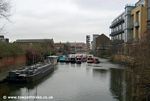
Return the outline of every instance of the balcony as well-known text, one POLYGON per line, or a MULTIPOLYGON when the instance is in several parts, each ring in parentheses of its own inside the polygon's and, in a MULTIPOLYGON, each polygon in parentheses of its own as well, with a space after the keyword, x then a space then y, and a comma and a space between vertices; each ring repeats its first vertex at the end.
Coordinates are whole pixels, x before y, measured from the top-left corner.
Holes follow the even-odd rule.
POLYGON ((119 25, 123 23, 124 23, 124 19, 122 18, 117 21, 112 23, 110 27, 110 28, 114 28, 119 25))
POLYGON ((124 30, 122 29, 117 31, 111 32, 110 36, 115 36, 119 34, 124 33, 124 30))

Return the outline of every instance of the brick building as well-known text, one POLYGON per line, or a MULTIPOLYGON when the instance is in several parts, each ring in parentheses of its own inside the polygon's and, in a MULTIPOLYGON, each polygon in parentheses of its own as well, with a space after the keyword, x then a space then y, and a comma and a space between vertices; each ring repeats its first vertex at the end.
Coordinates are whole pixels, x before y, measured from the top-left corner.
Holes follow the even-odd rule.
POLYGON ((110 38, 103 34, 99 35, 96 39, 96 45, 95 43, 96 51, 96 56, 102 57, 110 55, 110 48, 111 42, 110 38))

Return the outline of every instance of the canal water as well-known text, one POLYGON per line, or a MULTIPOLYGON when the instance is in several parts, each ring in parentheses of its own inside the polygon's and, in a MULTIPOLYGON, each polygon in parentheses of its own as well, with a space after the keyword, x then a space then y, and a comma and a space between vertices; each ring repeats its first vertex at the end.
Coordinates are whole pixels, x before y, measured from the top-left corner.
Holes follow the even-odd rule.
POLYGON ((11 84, 3 83, 5 84, 0 84, 0 90, 1 100, 4 101, 123 101, 123 95, 124 77, 124 67, 120 65, 110 63, 110 62, 107 61, 109 60, 101 59, 101 63, 98 65, 92 65, 85 63, 80 64, 82 65, 73 64, 59 63, 57 67, 54 72, 42 80, 34 84, 24 85, 26 84, 11 84), (19 99, 12 98, 15 97, 23 97, 19 99), (8 97, 12 97, 11 100, 8 100, 8 97), (32 98, 36 96, 38 98, 32 98), (27 97, 33 97, 28 99, 27 97), (42 97, 44 98, 39 98, 42 97))

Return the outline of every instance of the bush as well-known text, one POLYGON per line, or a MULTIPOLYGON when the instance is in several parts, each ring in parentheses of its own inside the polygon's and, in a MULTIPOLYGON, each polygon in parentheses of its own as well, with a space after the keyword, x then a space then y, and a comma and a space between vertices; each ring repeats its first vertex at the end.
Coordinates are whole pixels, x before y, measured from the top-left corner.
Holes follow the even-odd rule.
POLYGON ((10 43, 6 43, 0 42, 0 56, 1 58, 6 57, 12 56, 16 56, 21 55, 26 53, 18 46, 18 45, 10 43))

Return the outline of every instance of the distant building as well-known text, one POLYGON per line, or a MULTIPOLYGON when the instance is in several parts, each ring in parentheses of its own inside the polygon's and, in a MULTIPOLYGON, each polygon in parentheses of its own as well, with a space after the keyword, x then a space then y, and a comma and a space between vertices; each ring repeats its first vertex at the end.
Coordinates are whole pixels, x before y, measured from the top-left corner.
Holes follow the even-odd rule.
POLYGON ((99 35, 96 39, 96 56, 102 57, 110 55, 110 50, 111 42, 110 38, 103 34, 99 35))
POLYGON ((0 42, 4 42, 9 43, 9 39, 4 37, 3 35, 0 35, 0 42))
POLYGON ((53 40, 54 39, 19 39, 14 42, 19 43, 25 43, 30 44, 30 43, 34 44, 35 43, 54 43, 53 40))
POLYGON ((64 55, 78 53, 86 53, 87 51, 87 47, 86 43, 80 42, 68 42, 64 43, 60 42, 61 43, 55 43, 54 47, 55 45, 55 50, 58 56, 59 55, 63 55, 64 53, 64 55))
POLYGON ((28 49, 34 47, 32 46, 37 46, 38 45, 44 47, 44 49, 48 49, 44 51, 54 51, 54 43, 53 39, 18 39, 20 40, 16 40, 14 43, 20 44, 20 46, 24 49, 28 49))
POLYGON ((86 39, 87 51, 91 50, 90 49, 90 35, 88 35, 87 34, 86 39))
POLYGON ((60 43, 54 43, 55 50, 57 55, 62 55, 64 52, 64 48, 66 43, 58 42, 60 43))
POLYGON ((87 45, 85 43, 81 42, 71 42, 73 43, 69 43, 70 47, 70 52, 73 53, 86 53, 87 51, 87 45))
POLYGON ((93 34, 93 36, 92 47, 93 53, 96 49, 96 38, 100 35, 98 34, 93 34))

